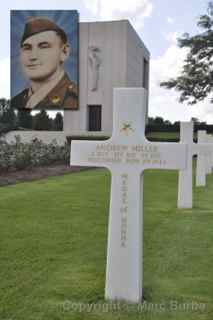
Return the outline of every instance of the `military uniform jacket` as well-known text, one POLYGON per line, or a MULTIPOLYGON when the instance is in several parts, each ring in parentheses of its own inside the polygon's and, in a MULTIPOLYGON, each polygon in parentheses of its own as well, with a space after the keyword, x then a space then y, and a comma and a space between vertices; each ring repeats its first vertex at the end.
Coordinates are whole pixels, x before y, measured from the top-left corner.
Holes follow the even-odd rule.
POLYGON ((78 107, 78 88, 75 83, 70 80, 66 73, 54 88, 48 93, 44 99, 39 102, 36 106, 31 109, 26 107, 29 97, 29 88, 24 90, 20 93, 11 99, 11 107, 15 109, 24 110, 39 110, 43 109, 52 110, 64 109, 71 110, 76 110, 78 107))

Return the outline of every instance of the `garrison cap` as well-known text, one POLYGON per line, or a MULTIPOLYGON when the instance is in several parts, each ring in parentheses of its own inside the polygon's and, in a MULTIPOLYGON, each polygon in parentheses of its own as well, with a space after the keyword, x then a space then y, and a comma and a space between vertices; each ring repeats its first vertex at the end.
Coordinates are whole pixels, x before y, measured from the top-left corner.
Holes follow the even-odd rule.
POLYGON ((61 38, 64 43, 68 42, 67 41, 67 37, 66 34, 63 29, 62 29, 54 22, 46 18, 40 17, 30 17, 25 25, 24 32, 21 41, 21 46, 25 40, 33 35, 46 31, 55 31, 61 38))

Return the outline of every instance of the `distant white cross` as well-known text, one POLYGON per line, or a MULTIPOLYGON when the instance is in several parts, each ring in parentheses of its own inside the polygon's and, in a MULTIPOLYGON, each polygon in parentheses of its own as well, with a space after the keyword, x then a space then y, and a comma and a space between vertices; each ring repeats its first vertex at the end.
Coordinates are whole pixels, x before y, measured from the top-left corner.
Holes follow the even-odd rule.
POLYGON ((185 169, 179 171, 178 196, 178 208, 192 208, 193 204, 193 186, 192 165, 193 155, 197 155, 197 170, 196 175, 197 183, 199 186, 201 182, 205 185, 206 169, 206 161, 207 155, 209 155, 213 147, 207 142, 206 137, 206 131, 198 131, 198 143, 193 143, 193 122, 180 122, 180 142, 187 144, 188 149, 187 158, 187 165, 185 169))
POLYGON ((186 145, 178 143, 153 143, 146 140, 145 135, 146 91, 141 88, 120 88, 114 90, 113 104, 114 108, 113 127, 113 133, 111 138, 106 141, 72 141, 71 148, 71 165, 91 166, 108 168, 111 173, 111 193, 108 236, 108 243, 106 277, 105 298, 112 300, 124 300, 136 303, 142 301, 142 258, 143 238, 142 234, 143 228, 143 171, 146 169, 173 169, 184 170, 186 167, 187 149, 186 145))
POLYGON ((212 166, 213 150, 213 145, 212 136, 210 134, 206 134, 206 142, 209 146, 210 149, 206 158, 206 172, 207 174, 211 174, 212 172, 212 166))
POLYGON ((213 173, 213 137, 211 134, 209 138, 209 140, 210 138, 209 143, 211 143, 212 148, 211 157, 211 173, 213 173))
POLYGON ((177 207, 180 208, 192 208, 192 204, 193 202, 192 198, 193 194, 192 177, 192 160, 194 152, 193 131, 193 122, 181 122, 180 125, 180 142, 185 143, 186 143, 188 147, 187 160, 187 165, 185 169, 179 171, 178 190, 178 202, 177 207))
MULTIPOLYGON (((206 158, 207 154, 205 153, 200 153, 197 158, 196 175, 196 186, 206 186, 206 158)), ((198 143, 205 143, 206 141, 206 131, 202 130, 203 131, 199 130, 197 134, 198 138, 197 136, 198 143)))
POLYGON ((196 186, 206 186, 206 175, 211 172, 210 168, 209 167, 209 161, 210 161, 213 150, 213 144, 209 143, 207 139, 207 134, 205 130, 199 130, 197 134, 198 134, 198 143, 199 145, 203 144, 205 147, 198 150, 197 155, 198 155, 197 158, 196 177, 196 186))

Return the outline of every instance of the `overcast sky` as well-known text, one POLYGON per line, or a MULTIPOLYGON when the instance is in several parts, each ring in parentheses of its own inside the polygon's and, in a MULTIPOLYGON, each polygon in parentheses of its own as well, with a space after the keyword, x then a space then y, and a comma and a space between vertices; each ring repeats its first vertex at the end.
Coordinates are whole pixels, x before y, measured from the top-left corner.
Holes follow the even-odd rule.
POLYGON ((123 19, 128 19, 132 24, 149 50, 151 55, 150 68, 150 91, 149 116, 161 116, 172 121, 189 121, 193 116, 209 123, 213 123, 213 107, 208 100, 193 106, 178 103, 178 93, 168 90, 159 87, 160 81, 168 79, 172 76, 176 76, 181 68, 186 53, 184 49, 178 48, 176 38, 186 32, 194 34, 200 30, 196 26, 197 18, 206 11, 208 0, 101 0, 59 0, 9 0, 1 2, 0 23, 1 36, 0 57, 0 70, 1 74, 0 83, 0 97, 9 97, 10 85, 10 72, 9 68, 10 62, 10 9, 55 9, 70 10, 75 9, 79 11, 80 22, 123 19))

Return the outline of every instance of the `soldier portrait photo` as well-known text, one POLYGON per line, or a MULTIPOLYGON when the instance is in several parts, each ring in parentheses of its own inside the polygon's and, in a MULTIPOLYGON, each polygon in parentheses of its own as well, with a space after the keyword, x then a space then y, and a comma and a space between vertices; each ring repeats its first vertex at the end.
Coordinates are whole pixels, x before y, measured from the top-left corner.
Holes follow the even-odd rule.
MULTIPOLYGON (((11 106, 15 109, 22 110, 39 110, 43 109, 50 110, 59 110, 61 109, 74 110, 78 109, 78 41, 77 26, 72 26, 74 30, 68 34, 56 20, 63 21, 69 20, 70 14, 76 15, 77 11, 64 12, 56 11, 44 11, 40 12, 36 11, 30 12, 28 16, 28 11, 13 11, 11 14, 11 42, 14 40, 15 44, 11 43, 11 106), (22 34, 17 36, 17 32, 13 20, 19 20, 21 15, 25 17, 25 21, 22 34)), ((77 25, 78 20, 75 15, 74 21, 77 25)), ((67 26, 72 25, 67 22, 67 26)))

